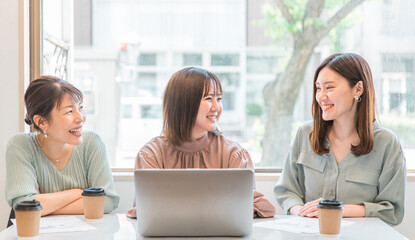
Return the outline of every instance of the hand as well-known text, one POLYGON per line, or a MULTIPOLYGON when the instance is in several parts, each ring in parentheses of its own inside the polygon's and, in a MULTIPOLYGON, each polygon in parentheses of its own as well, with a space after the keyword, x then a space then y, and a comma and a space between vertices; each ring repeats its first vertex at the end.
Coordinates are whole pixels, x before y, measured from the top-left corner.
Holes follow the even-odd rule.
POLYGON ((295 205, 289 209, 290 214, 293 215, 300 215, 298 214, 299 210, 303 208, 303 205, 295 205))
POLYGON ((135 207, 127 211, 126 216, 130 218, 135 218, 133 219, 137 218, 136 213, 136 209, 135 207))
POLYGON ((324 198, 319 198, 319 199, 306 203, 300 210, 299 208, 298 215, 304 217, 311 217, 309 218, 317 217, 318 219, 318 213, 317 204, 324 198))

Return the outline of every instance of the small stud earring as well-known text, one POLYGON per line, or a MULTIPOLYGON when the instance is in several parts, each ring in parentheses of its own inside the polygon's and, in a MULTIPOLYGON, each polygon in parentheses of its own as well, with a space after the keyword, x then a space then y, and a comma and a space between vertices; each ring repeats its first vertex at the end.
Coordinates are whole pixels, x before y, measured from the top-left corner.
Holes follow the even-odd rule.
POLYGON ((359 96, 354 96, 355 101, 357 102, 361 102, 361 97, 359 96))

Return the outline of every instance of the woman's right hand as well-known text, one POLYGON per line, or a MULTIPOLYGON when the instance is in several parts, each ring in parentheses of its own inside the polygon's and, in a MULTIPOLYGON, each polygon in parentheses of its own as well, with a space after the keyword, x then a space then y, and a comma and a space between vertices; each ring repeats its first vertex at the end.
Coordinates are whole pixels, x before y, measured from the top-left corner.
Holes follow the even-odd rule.
POLYGON ((133 219, 137 218, 136 213, 136 207, 133 208, 127 211, 126 216, 130 218, 134 218, 133 219))

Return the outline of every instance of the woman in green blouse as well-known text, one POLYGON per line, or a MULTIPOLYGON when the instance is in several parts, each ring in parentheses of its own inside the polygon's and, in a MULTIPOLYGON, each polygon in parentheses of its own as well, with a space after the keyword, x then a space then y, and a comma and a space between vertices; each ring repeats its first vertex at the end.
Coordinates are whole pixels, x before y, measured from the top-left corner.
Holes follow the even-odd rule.
POLYGON ((6 199, 11 207, 22 201, 35 199, 42 204, 42 216, 50 214, 83 214, 82 189, 93 187, 106 189, 105 209, 105 213, 109 213, 118 206, 119 196, 115 193, 113 180, 107 157, 104 143, 98 135, 92 132, 83 131, 83 125, 86 119, 82 104, 83 96, 81 92, 71 84, 58 78, 50 76, 43 76, 31 82, 25 94, 25 101, 27 112, 25 122, 31 126, 36 131, 29 133, 18 133, 11 137, 8 143, 6 154, 6 166, 7 170, 6 183, 6 199))
POLYGON ((391 225, 396 225, 401 222, 404 214, 404 207, 406 176, 405 158, 399 141, 395 134, 378 123, 375 117, 375 96, 372 75, 368 64, 360 55, 349 53, 331 55, 318 67, 315 73, 312 110, 313 120, 302 125, 299 129, 287 157, 282 174, 274 190, 277 200, 285 213, 307 217, 318 217, 317 204, 321 199, 339 199, 345 204, 343 217, 378 217, 391 225))

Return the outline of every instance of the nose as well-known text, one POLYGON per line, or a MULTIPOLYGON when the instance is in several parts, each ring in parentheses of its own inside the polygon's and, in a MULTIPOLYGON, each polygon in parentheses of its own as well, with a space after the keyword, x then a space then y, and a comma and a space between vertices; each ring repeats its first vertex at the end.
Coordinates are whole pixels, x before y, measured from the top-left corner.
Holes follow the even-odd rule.
POLYGON ((325 90, 323 89, 318 93, 317 94, 317 101, 320 102, 327 99, 327 94, 325 90))
POLYGON ((216 99, 213 99, 212 102, 211 111, 214 112, 218 111, 219 108, 218 105, 219 104, 216 99))
POLYGON ((84 122, 86 117, 86 116, 83 110, 79 110, 75 111, 75 120, 79 122, 84 122))

